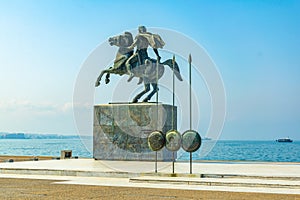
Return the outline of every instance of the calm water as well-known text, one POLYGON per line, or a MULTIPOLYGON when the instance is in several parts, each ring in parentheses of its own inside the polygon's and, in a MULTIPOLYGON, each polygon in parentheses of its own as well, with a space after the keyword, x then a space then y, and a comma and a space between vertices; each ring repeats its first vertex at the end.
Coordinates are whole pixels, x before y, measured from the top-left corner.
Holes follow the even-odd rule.
MULTIPOLYGON (((291 143, 278 143, 274 141, 218 141, 210 153, 206 157, 201 157, 201 155, 197 155, 197 151, 193 157, 194 159, 213 160, 231 160, 254 161, 264 161, 287 162, 300 162, 300 141, 295 141, 291 143)), ((185 160, 189 159, 189 153, 183 153, 180 159, 185 160)), ((208 140, 203 142, 209 142, 208 140)))
POLYGON ((60 150, 72 150, 72 155, 82 157, 92 157, 92 154, 87 151, 85 147, 79 139, 0 139, 0 155, 13 155, 44 156, 51 156, 60 157, 60 150))
MULTIPOLYGON (((274 141, 218 141, 212 150, 207 156, 203 157, 197 152, 193 153, 193 158, 196 160, 232 160, 255 161, 270 161, 293 162, 300 162, 300 141, 295 141, 292 143, 277 143, 274 141)), ((41 156, 60 156, 60 150, 67 149, 71 149, 73 152, 73 156, 86 157, 92 157, 92 155, 85 147, 79 139, 19 139, 0 139, 0 155, 18 155, 41 156)), ((189 154, 182 151, 178 153, 179 157, 179 160, 189 160, 189 154)), ((207 143, 211 141, 203 141, 207 143)))

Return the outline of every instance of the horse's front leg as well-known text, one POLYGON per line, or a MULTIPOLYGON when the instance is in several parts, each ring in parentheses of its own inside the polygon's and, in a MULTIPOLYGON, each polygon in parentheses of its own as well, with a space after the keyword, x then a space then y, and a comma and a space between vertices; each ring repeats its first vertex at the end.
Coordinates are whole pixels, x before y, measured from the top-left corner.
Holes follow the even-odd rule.
POLYGON ((102 77, 105 73, 109 73, 111 71, 109 70, 103 70, 98 77, 95 83, 95 87, 98 87, 100 84, 100 80, 101 82, 102 77))
POLYGON ((105 82, 107 85, 110 81, 110 73, 108 73, 106 75, 105 82))

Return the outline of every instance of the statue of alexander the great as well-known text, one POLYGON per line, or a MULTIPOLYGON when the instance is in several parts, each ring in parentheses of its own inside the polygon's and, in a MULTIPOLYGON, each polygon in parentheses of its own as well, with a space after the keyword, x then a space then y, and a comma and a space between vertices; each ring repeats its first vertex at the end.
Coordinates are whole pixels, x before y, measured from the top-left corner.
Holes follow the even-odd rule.
POLYGON ((100 84, 102 77, 106 74, 105 82, 107 85, 110 81, 110 74, 126 75, 130 76, 128 80, 129 81, 134 77, 139 77, 139 83, 144 83, 144 90, 135 96, 132 101, 134 103, 138 102, 142 96, 149 92, 150 92, 143 100, 143 102, 148 102, 152 97, 159 90, 157 82, 163 75, 165 70, 164 65, 168 66, 172 70, 174 71, 176 77, 181 81, 183 80, 180 73, 179 67, 175 60, 175 56, 173 59, 168 59, 162 62, 160 61, 160 57, 158 53, 158 48, 162 48, 165 44, 159 35, 151 33, 146 30, 145 26, 140 26, 138 35, 133 40, 132 34, 126 31, 124 34, 110 37, 108 41, 111 46, 115 46, 119 47, 116 56, 113 66, 109 67, 108 69, 102 70, 95 83, 95 85, 97 88, 100 84), (157 57, 157 60, 149 57, 148 54, 147 49, 150 45, 152 47, 157 57), (135 54, 133 50, 135 46, 137 48, 135 54), (152 90, 150 93, 151 87, 152 85, 152 90))
MULTIPOLYGON (((160 57, 157 49, 160 48, 164 48, 162 47, 166 44, 164 42, 158 34, 155 34, 148 32, 145 26, 139 26, 138 29, 139 32, 135 38, 131 46, 127 47, 130 49, 134 49, 135 46, 137 48, 135 53, 126 61, 126 66, 128 71, 131 72, 132 68, 145 64, 146 59, 150 59, 149 58, 147 51, 148 46, 152 47, 158 59, 158 62, 160 62, 161 57, 160 57), (133 65, 135 64, 136 66, 133 65)), ((130 73, 130 76, 128 80, 129 81, 134 77, 133 73, 130 73)))

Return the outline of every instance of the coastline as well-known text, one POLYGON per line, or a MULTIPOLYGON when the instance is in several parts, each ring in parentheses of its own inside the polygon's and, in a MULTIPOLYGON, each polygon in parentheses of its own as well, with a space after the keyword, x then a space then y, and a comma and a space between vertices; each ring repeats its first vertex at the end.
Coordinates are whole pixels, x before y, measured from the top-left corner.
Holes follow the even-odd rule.
POLYGON ((0 155, 0 163, 3 162, 13 162, 30 161, 47 160, 57 159, 57 157, 51 156, 23 156, 7 155, 0 155))
MULTIPOLYGON (((12 162, 32 161, 52 160, 58 160, 61 158, 57 156, 38 156, 18 155, 0 155, 0 163, 3 162, 9 162, 10 159, 14 160, 12 162)), ((300 166, 300 162, 284 161, 280 162, 276 161, 270 161, 246 160, 193 160, 193 163, 257 163, 284 164, 299 164, 300 166)), ((176 160, 176 163, 185 163, 189 162, 189 160, 176 160)), ((89 157, 79 157, 82 159, 92 159, 89 157)), ((77 156, 76 160, 78 158, 77 156)))

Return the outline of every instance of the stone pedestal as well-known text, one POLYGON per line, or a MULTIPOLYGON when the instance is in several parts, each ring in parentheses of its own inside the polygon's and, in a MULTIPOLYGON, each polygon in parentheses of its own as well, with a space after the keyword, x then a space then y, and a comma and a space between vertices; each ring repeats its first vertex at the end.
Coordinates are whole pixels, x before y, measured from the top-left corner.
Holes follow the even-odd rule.
MULTIPOLYGON (((174 118, 172 119, 172 105, 149 103, 133 103, 131 104, 116 104, 98 105, 94 106, 93 145, 93 156, 95 159, 108 160, 142 160, 155 161, 155 153, 149 149, 147 141, 148 135, 155 130, 159 130, 166 134, 166 132, 172 129, 172 123, 174 123, 174 129, 177 129, 177 108, 174 106, 174 118)), ((165 148, 164 148, 158 152, 158 161, 168 161, 172 160, 172 153, 165 148)))

